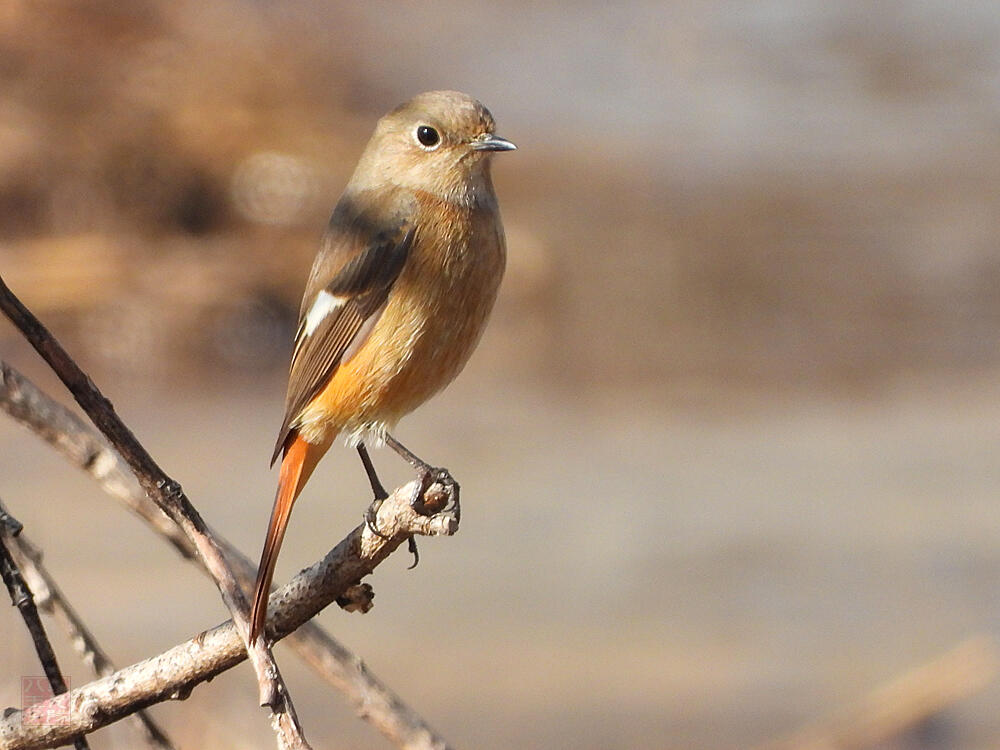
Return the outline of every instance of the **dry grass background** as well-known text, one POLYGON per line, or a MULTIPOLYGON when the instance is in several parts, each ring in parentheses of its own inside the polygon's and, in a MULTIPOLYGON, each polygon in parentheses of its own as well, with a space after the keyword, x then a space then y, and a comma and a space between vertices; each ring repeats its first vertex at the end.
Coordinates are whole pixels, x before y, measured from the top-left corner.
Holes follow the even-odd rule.
MULTIPOLYGON (((509 236, 510 268, 495 318, 477 358, 452 390, 403 425, 409 441, 456 471, 469 498, 461 535, 427 546, 417 573, 379 572, 377 609, 365 618, 326 612, 322 619, 460 747, 748 747, 830 714, 885 679, 946 649, 972 631, 995 631, 1000 549, 997 464, 1000 265, 996 216, 1000 215, 1000 14, 990 2, 791 3, 494 4, 294 3, 9 0, 0 7, 0 273, 81 359, 210 520, 251 553, 258 549, 273 482, 264 465, 278 414, 297 299, 323 223, 378 115, 420 89, 454 86, 484 99, 520 152, 498 161, 496 177, 509 236), (510 539, 511 517, 534 532, 510 539)), ((166 646, 222 616, 214 594, 13 426, 0 424, 0 497, 24 521, 121 663, 166 646)), ((161 713, 187 747, 267 747, 272 740, 253 708, 249 675, 237 672, 161 713)), ((362 474, 346 454, 335 458, 297 511, 297 536, 278 576, 310 561, 361 513, 362 474)), ((291 670, 306 729, 326 747, 366 747, 377 741, 307 674, 291 670)), ((936 728, 892 746, 995 747, 999 693, 995 688, 937 720, 936 728)), ((0 621, 12 647, 1 652, 0 703, 17 703, 16 676, 34 668, 14 615, 0 621)), ((31 358, 10 329, 0 331, 5 359, 31 371, 31 358)), ((389 456, 377 457, 390 474, 405 475, 389 456)))

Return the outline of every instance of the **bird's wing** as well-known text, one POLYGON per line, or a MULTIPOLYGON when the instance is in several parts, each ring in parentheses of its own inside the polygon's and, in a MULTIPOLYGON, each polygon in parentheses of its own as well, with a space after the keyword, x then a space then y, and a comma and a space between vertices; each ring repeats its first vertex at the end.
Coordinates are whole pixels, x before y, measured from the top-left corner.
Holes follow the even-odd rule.
POLYGON ((341 363, 353 355, 371 332, 406 261, 414 236, 412 222, 398 218, 378 222, 338 205, 324 241, 324 246, 314 266, 303 301, 290 369, 285 415, 272 458, 272 464, 282 452, 295 420, 306 406, 327 384, 341 363))

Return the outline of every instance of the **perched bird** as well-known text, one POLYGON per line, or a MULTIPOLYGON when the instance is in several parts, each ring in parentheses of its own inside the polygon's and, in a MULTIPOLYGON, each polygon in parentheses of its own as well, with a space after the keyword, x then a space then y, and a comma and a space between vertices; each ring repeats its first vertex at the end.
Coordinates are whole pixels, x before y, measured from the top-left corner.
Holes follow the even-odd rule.
POLYGON ((478 342, 496 298, 505 264, 505 241, 490 171, 492 153, 516 149, 513 143, 494 134, 494 118, 480 102, 453 90, 422 93, 381 118, 330 220, 305 289, 290 368, 285 414, 271 462, 282 456, 277 491, 257 575, 251 618, 251 642, 262 635, 275 563, 293 504, 315 467, 339 434, 357 446, 377 500, 386 498, 364 444, 387 442, 426 477, 431 468, 390 436, 398 420, 450 383, 464 366, 478 342))

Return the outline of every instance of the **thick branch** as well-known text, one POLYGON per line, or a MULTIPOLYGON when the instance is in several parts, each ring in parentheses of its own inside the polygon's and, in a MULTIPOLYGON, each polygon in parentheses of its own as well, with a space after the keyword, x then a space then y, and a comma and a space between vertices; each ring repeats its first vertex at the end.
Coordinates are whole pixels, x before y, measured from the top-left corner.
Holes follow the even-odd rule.
MULTIPOLYGON (((197 561, 197 555, 191 543, 136 485, 121 460, 91 428, 65 407, 53 400, 12 367, 0 361, 0 408, 54 447, 72 463, 91 475, 101 487, 135 513, 172 544, 185 558, 197 561)), ((446 750, 450 745, 369 670, 361 660, 333 638, 316 622, 307 622, 288 637, 289 646, 327 682, 344 693, 362 718, 369 722, 394 744, 409 750, 446 750)), ((255 581, 256 566, 222 537, 215 535, 241 584, 248 589, 255 581)))
POLYGON ((280 724, 288 734, 285 741, 279 732, 279 744, 306 747, 287 693, 282 687, 280 673, 266 645, 249 642, 248 604, 211 533, 178 484, 163 471, 117 415, 111 403, 41 323, 20 301, 0 278, 0 307, 54 371, 70 391, 78 403, 131 468, 146 493, 184 532, 194 545, 217 585, 224 601, 241 633, 258 677, 261 704, 270 706, 276 718, 276 727, 280 724))
MULTIPOLYGON (((71 719, 62 726, 37 726, 21 721, 21 712, 9 708, 0 722, 0 749, 17 750, 55 746, 76 734, 92 731, 146 706, 165 700, 186 698, 195 686, 236 665, 247 656, 232 622, 228 621, 160 655, 123 669, 112 675, 73 690, 71 719)), ((359 526, 320 561, 299 574, 272 596, 269 609, 268 632, 277 640, 293 631, 367 575, 404 541, 414 534, 451 535, 458 529, 453 513, 445 511, 431 516, 422 515, 409 504, 417 485, 411 483, 396 490, 380 507, 377 516, 378 527, 387 539, 375 535, 364 525, 359 526)), ((423 496, 427 509, 440 507, 444 493, 435 484, 423 496)))

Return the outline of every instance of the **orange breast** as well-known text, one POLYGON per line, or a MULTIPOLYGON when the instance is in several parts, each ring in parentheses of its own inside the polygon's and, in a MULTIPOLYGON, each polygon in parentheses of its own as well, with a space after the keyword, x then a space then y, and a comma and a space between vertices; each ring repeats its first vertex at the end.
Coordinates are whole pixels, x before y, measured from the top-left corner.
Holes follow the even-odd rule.
POLYGON ((306 440, 317 443, 339 433, 393 428, 398 420, 450 383, 463 368, 479 340, 495 300, 506 259, 503 236, 497 215, 483 210, 468 210, 422 195, 422 217, 405 267, 393 288, 384 311, 365 342, 348 362, 342 363, 323 390, 304 409, 296 425, 306 440))

